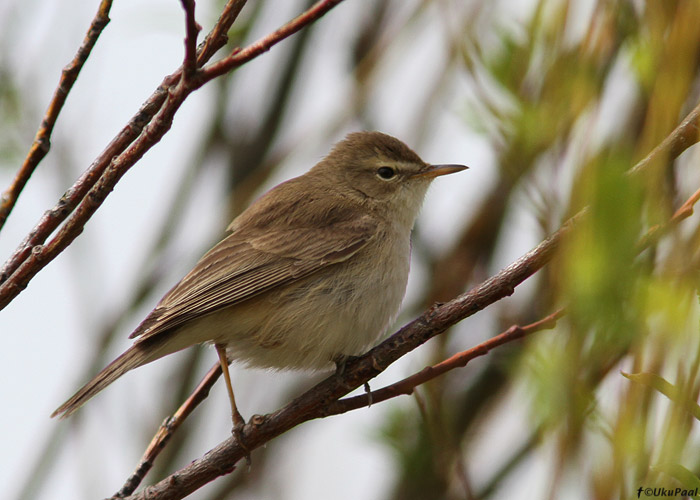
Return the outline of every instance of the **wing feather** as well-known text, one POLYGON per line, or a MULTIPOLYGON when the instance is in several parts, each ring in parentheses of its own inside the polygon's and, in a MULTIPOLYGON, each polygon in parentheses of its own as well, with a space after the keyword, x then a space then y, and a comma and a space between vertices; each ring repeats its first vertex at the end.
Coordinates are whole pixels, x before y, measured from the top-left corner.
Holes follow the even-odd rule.
POLYGON ((328 266, 348 259, 366 245, 377 234, 377 224, 367 215, 353 220, 338 222, 323 228, 294 228, 236 231, 220 242, 201 259, 191 272, 166 294, 156 307, 131 335, 130 338, 139 337, 138 342, 172 329, 194 319, 246 300, 270 289, 305 277, 328 266))

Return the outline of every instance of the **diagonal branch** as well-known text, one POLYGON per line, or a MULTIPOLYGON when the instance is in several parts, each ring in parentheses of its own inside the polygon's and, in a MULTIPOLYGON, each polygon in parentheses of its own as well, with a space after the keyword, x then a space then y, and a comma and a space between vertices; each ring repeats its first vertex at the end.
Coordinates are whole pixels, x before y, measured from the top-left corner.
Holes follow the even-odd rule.
MULTIPOLYGON (((180 73, 176 72, 167 76, 155 91, 107 147, 64 195, 55 207, 46 211, 38 223, 0 270, 0 286, 8 279, 29 256, 34 247, 43 243, 50 234, 65 220, 100 177, 111 160, 126 149, 130 143, 137 138, 144 128, 156 114, 165 100, 168 90, 180 77, 180 73)), ((216 24, 207 36, 198 56, 198 65, 202 65, 212 57, 214 53, 226 44, 228 32, 247 0, 229 0, 216 24)), ((0 298, 3 295, 0 287, 0 298)))
POLYGON ((71 213, 102 175, 112 159, 122 152, 141 132, 145 126, 159 110, 166 98, 168 87, 178 79, 177 75, 169 75, 162 83, 91 165, 66 192, 54 207, 45 212, 37 224, 22 242, 0 271, 0 309, 10 301, 24 288, 14 274, 33 252, 37 252, 40 248, 36 250, 61 223, 66 220, 71 213))
POLYGON ((133 500, 139 499, 160 500, 182 498, 218 477, 231 472, 239 460, 251 451, 301 423, 326 416, 328 407, 336 400, 380 373, 396 360, 463 319, 476 313, 491 304, 513 293, 516 286, 531 276, 551 260, 561 240, 580 219, 578 214, 555 233, 522 257, 479 286, 445 304, 435 305, 414 321, 410 322, 389 338, 362 356, 348 362, 342 375, 332 375, 276 412, 263 416, 253 416, 241 432, 245 449, 233 438, 228 439, 191 464, 138 494, 127 498, 133 500))
POLYGON ((113 0, 102 0, 83 41, 72 61, 62 70, 60 80, 38 130, 30 150, 12 182, 0 198, 0 231, 15 205, 21 192, 37 166, 50 150, 52 132, 58 117, 69 94, 84 64, 88 58, 97 40, 110 20, 109 15, 113 0))
POLYGON ((466 366, 468 362, 478 357, 486 355, 493 349, 502 345, 519 339, 541 330, 554 328, 558 319, 565 315, 565 310, 562 308, 536 322, 524 326, 514 325, 507 330, 467 350, 458 353, 433 366, 429 366, 418 372, 393 384, 377 390, 357 396, 336 401, 327 406, 325 416, 336 415, 367 406, 371 403, 378 403, 402 395, 410 395, 416 387, 442 375, 454 369, 466 366))
POLYGON ((199 74, 199 87, 212 79, 228 72, 269 50, 273 45, 297 32, 320 18, 343 0, 320 0, 303 13, 274 32, 253 43, 241 51, 236 49, 228 56, 204 68, 199 74))
POLYGON ((121 489, 113 497, 120 498, 132 494, 153 466, 155 459, 165 447, 176 431, 197 406, 207 397, 211 388, 222 374, 221 365, 217 362, 207 373, 197 387, 182 405, 178 409, 172 417, 166 418, 149 444, 134 472, 127 480, 121 489))
POLYGON ((201 26, 197 24, 195 17, 195 0, 180 0, 185 11, 186 19, 185 54, 182 66, 183 70, 183 78, 190 79, 194 74, 197 68, 197 37, 200 30, 201 32, 201 26))
POLYGON ((270 48, 316 20, 343 0, 321 0, 305 12, 281 28, 258 41, 224 59, 227 63, 223 66, 215 65, 216 71, 202 70, 190 80, 181 79, 182 67, 166 78, 137 114, 93 164, 61 199, 56 207, 46 212, 38 224, 30 233, 0 271, 0 310, 10 303, 27 285, 32 278, 68 246, 82 231, 84 226, 124 174, 152 147, 157 143, 170 128, 175 114, 189 94, 215 77, 240 66, 259 56, 270 48), (68 219, 48 245, 42 245, 50 234, 66 219, 68 219))
POLYGON ((201 47, 198 51, 197 62, 197 67, 201 67, 221 48, 226 45, 228 38, 227 34, 233 23, 237 18, 247 1, 248 0, 228 0, 217 22, 205 39, 201 47))
POLYGON ((670 219, 664 223, 650 228, 637 245, 638 250, 642 251, 658 241, 662 236, 666 234, 679 224, 683 220, 694 214, 694 205, 700 201, 700 189, 698 189, 679 207, 670 219))
POLYGON ((651 165, 663 160, 670 161, 675 159, 688 148, 700 140, 700 104, 698 104, 668 136, 643 159, 636 164, 633 168, 629 170, 629 174, 633 175, 638 174, 649 169, 651 165))

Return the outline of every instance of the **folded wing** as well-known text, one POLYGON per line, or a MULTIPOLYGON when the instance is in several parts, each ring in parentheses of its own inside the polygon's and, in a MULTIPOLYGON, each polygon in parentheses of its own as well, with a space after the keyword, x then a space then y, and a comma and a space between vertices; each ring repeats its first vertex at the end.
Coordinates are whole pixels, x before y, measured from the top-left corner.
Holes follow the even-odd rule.
POLYGON ((254 229, 246 231, 236 231, 211 249, 198 263, 192 271, 167 293, 151 313, 129 337, 139 337, 138 343, 192 320, 246 300, 270 289, 308 276, 326 267, 349 259, 377 235, 377 225, 370 216, 365 215, 351 220, 340 221, 323 228, 312 228, 254 229))

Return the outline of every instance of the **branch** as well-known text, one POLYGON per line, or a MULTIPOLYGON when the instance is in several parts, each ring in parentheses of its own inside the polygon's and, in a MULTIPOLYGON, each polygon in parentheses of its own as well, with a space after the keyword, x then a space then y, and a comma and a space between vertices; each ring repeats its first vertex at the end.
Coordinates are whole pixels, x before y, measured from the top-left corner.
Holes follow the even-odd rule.
POLYGON ((51 134, 68 95, 72 88, 84 64, 88 58, 99 36, 110 21, 109 14, 112 4, 112 0, 102 0, 83 41, 72 61, 62 70, 59 82, 30 149, 24 161, 10 185, 0 198, 0 230, 2 229, 20 194, 33 172, 44 157, 48 154, 51 144, 51 134))
MULTIPOLYGON (((558 320, 566 314, 566 309, 562 308, 538 321, 522 327, 514 325, 504 332, 483 342, 476 346, 456 354, 437 364, 426 368, 400 381, 370 393, 336 401, 328 406, 326 415, 336 415, 390 399, 400 395, 411 395, 415 387, 456 368, 463 367, 474 358, 485 355, 493 349, 501 345, 518 339, 540 330, 553 328, 558 320)), ((684 203, 665 224, 652 228, 640 241, 637 246, 640 252, 683 220, 694 213, 693 207, 700 199, 700 188, 684 202, 684 203)))
POLYGON ((69 215, 101 176, 111 160, 124 150, 142 131, 144 127, 158 111, 165 100, 167 95, 167 88, 177 79, 172 75, 167 77, 154 93, 91 165, 66 192, 61 198, 55 207, 45 212, 37 224, 19 246, 0 271, 0 309, 12 300, 24 287, 14 274, 33 252, 39 252, 39 247, 48 237, 69 215))
POLYGON ((554 328, 558 319, 565 315, 565 310, 562 308, 538 321, 522 327, 514 324, 509 329, 498 335, 487 340, 476 346, 456 354, 445 360, 435 365, 427 367, 420 371, 402 380, 383 388, 357 396, 336 401, 327 406, 325 416, 337 415, 396 397, 402 395, 410 395, 417 386, 425 383, 454 369, 466 366, 468 362, 478 357, 488 354, 492 349, 524 337, 540 330, 554 328))
POLYGON ((297 32, 315 21, 324 15, 343 0, 319 0, 309 9, 274 32, 253 43, 242 50, 236 49, 227 57, 206 67, 200 72, 198 87, 214 78, 226 73, 238 67, 252 59, 269 50, 273 45, 297 32))
POLYGON ((182 498, 218 477, 231 472, 239 460, 251 451, 301 423, 326 416, 328 407, 339 398, 363 384, 380 373, 396 360, 463 319, 476 313, 491 304, 513 293, 516 286, 531 276, 550 261, 562 238, 580 218, 579 214, 566 223, 555 233, 532 250, 493 277, 466 293, 445 304, 435 305, 418 318, 406 325, 389 338, 362 356, 348 362, 342 375, 332 375, 276 412, 264 416, 254 415, 242 431, 242 439, 247 449, 242 448, 236 439, 229 438, 202 457, 184 468, 138 494, 128 497, 132 500, 141 499, 158 500, 182 498))
POLYGON ((228 38, 227 34, 233 23, 237 18, 247 1, 248 0, 228 0, 216 24, 206 37, 198 54, 197 63, 197 67, 203 66, 214 54, 228 42, 228 38))
POLYGON ((180 0, 185 11, 186 19, 185 54, 182 66, 183 70, 183 78, 190 79, 194 74, 197 68, 197 36, 202 27, 197 24, 195 17, 195 4, 194 0, 180 0))
POLYGON ((643 159, 634 166, 628 173, 632 175, 638 174, 648 169, 650 165, 663 159, 673 160, 688 148, 700 140, 700 104, 698 104, 672 132, 655 148, 643 159))
POLYGON ((700 199, 700 189, 698 189, 679 207, 670 219, 664 223, 650 228, 637 245, 638 250, 642 251, 658 241, 662 236, 666 234, 675 227, 683 220, 691 216, 694 212, 694 206, 700 199))
MULTIPOLYGON (((504 332, 472 348, 457 354, 438 364, 424 369, 420 372, 387 387, 356 397, 336 401, 328 405, 323 416, 336 415, 367 406, 371 403, 377 403, 403 394, 410 395, 414 388, 453 369, 464 366, 473 359, 486 354, 496 347, 521 338, 540 330, 552 328, 565 313, 563 308, 540 320, 523 327, 515 325, 504 332)), ((149 444, 141 460, 133 473, 114 497, 121 498, 132 493, 151 469, 155 460, 175 432, 192 412, 208 395, 211 388, 221 375, 220 363, 215 363, 196 388, 172 417, 166 418, 149 444)))
POLYGON ((165 447, 175 432, 200 403, 206 399, 211 388, 222 374, 221 367, 218 361, 207 373, 194 391, 178 409, 172 417, 166 418, 151 441, 135 470, 122 487, 113 497, 122 498, 133 493, 145 476, 151 469, 156 458, 165 447))
MULTIPOLYGON (((342 0, 321 0, 304 13, 271 34, 224 59, 227 63, 223 66, 215 65, 216 71, 204 69, 190 80, 181 78, 183 68, 168 76, 137 114, 61 199, 56 207, 46 212, 35 228, 30 233, 0 271, 0 310, 16 297, 36 274, 66 248, 82 231, 84 226, 124 174, 170 129, 174 115, 189 94, 213 78, 242 65, 260 55, 284 39, 316 20, 342 0), (55 229, 68 218, 51 242, 44 246, 44 242, 55 229)), ((231 20, 235 10, 243 2, 228 2, 229 15, 221 17, 219 22, 231 20)), ((211 45, 204 44, 203 51, 211 45)))

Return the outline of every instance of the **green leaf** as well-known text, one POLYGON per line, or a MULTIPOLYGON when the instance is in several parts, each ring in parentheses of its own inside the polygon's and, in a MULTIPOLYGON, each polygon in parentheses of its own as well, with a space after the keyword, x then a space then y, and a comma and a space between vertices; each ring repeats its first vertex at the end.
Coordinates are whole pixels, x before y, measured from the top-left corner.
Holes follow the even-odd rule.
POLYGON ((652 373, 643 372, 634 374, 629 374, 621 371, 623 376, 633 381, 654 389, 666 396, 672 401, 686 410, 693 415, 696 419, 700 420, 700 407, 695 400, 685 396, 681 390, 660 376, 652 373))

